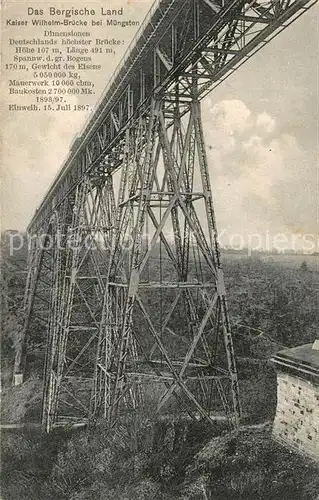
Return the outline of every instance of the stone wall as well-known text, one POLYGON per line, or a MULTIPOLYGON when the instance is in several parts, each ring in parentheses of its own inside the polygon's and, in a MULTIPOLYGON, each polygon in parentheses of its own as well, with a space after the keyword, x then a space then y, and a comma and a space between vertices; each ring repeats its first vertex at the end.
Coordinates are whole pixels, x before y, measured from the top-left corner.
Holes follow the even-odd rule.
POLYGON ((274 422, 273 431, 274 438, 306 455, 319 460, 319 387, 313 384, 313 382, 279 371, 277 373, 277 408, 274 422))

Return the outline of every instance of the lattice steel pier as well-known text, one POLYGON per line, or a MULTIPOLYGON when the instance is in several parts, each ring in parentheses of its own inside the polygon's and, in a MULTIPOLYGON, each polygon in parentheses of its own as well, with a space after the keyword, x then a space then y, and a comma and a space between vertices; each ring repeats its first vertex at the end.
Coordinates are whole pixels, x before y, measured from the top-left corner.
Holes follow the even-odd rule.
POLYGON ((91 118, 73 145, 68 158, 29 225, 28 231, 32 238, 25 303, 24 343, 16 358, 15 375, 27 373, 29 339, 41 323, 46 335, 46 349, 42 422, 48 432, 53 425, 107 418, 112 425, 123 412, 148 404, 157 412, 181 412, 210 421, 224 413, 234 426, 240 418, 240 403, 235 359, 229 321, 201 114, 201 99, 315 2, 282 0, 259 2, 208 0, 163 0, 155 2, 106 89, 91 118))

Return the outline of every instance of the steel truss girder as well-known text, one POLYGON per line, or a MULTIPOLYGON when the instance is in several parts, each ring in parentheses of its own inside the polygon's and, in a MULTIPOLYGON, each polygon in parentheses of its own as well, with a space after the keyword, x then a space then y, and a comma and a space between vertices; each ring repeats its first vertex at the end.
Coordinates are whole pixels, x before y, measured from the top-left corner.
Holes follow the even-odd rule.
POLYGON ((123 170, 116 200, 112 176, 101 177, 99 184, 85 177, 72 197, 56 213, 55 223, 51 225, 52 247, 47 286, 50 290, 42 420, 47 432, 54 426, 69 422, 93 421, 103 415, 112 425, 124 409, 134 408, 141 405, 145 396, 142 382, 151 377, 161 383, 165 391, 158 402, 157 411, 165 410, 172 398, 180 408, 194 418, 198 415, 211 422, 213 412, 224 410, 232 423, 237 422, 240 414, 238 384, 217 240, 217 233, 203 136, 199 101, 194 97, 187 123, 183 121, 177 102, 173 129, 168 133, 165 115, 165 99, 153 99, 151 119, 142 119, 126 133, 125 158, 126 166, 123 170), (161 313, 161 320, 155 320, 159 296, 161 305, 171 293, 175 294, 170 311, 161 313), (144 289, 158 291, 154 304, 147 305, 144 289), (177 326, 175 316, 183 314, 187 317, 185 333, 177 326), (206 225, 199 221, 197 202, 203 200, 206 225), (151 278, 151 258, 159 261, 160 271, 151 278), (135 325, 140 314, 144 319, 143 334, 139 334, 135 325), (164 278, 168 258, 172 267, 169 285, 164 278), (167 226, 173 229, 174 241, 168 241, 167 226), (176 350, 169 344, 176 341, 184 346, 176 350), (197 170, 200 175, 200 186, 194 186, 197 170), (127 250, 127 237, 132 239, 131 249, 127 250), (150 206, 155 199, 160 208, 150 206), (145 230, 149 240, 146 246, 144 238, 145 230), (166 206, 162 206, 162 199, 165 194, 166 206), (202 273, 205 265, 207 276, 202 273))
POLYGON ((123 408, 128 406, 128 395, 138 389, 138 402, 142 400, 143 392, 135 380, 157 379, 166 389, 158 403, 157 411, 161 411, 173 396, 184 411, 193 416, 197 414, 211 422, 213 408, 209 404, 208 395, 213 380, 216 384, 218 397, 232 422, 238 421, 240 412, 238 384, 217 239, 217 234, 202 127, 199 101, 194 97, 187 124, 183 123, 177 102, 171 135, 167 130, 167 121, 165 117, 165 99, 153 99, 151 116, 147 123, 127 131, 125 148, 127 166, 122 171, 113 235, 113 246, 109 260, 104 299, 103 314, 99 335, 95 382, 91 400, 91 418, 108 417, 111 425, 115 423, 123 408), (158 290, 162 300, 167 300, 167 290, 177 291, 171 310, 163 315, 157 326, 155 319, 159 304, 147 305, 144 289, 158 290), (196 171, 200 172, 201 186, 199 191, 206 207, 206 225, 200 222, 193 192, 196 171), (187 314, 190 332, 173 331, 173 316, 182 310, 187 314), (147 269, 154 254, 160 263, 159 273, 152 281, 147 275, 147 269), (202 265, 206 264, 210 281, 206 280, 190 256, 195 247, 202 265), (183 353, 178 354, 164 339, 165 334, 184 343, 183 353), (169 285, 163 278, 166 268, 161 256, 164 251, 173 268, 169 285), (212 338, 214 345, 225 346, 213 354, 219 358, 215 364, 210 351, 212 338), (166 205, 158 209, 156 215, 151 207, 155 198, 160 206, 165 193, 166 205), (139 315, 144 318, 144 328, 142 336, 135 325, 139 315), (173 229, 174 241, 168 241, 166 231, 168 226, 173 229), (195 380, 200 385, 196 389, 200 396, 187 386, 195 380), (128 254, 125 243, 129 235, 133 240, 128 254), (204 356, 203 364, 196 365, 197 356, 204 356), (148 242, 142 239, 146 229, 148 242), (155 355, 160 356, 162 361, 156 361, 155 355), (132 136, 136 146, 132 148, 132 136), (129 164, 133 171, 130 176, 129 164), (206 293, 209 288, 211 296, 206 293))
POLYGON ((46 360, 44 374, 44 390, 42 420, 44 428, 48 431, 55 425, 60 425, 69 421, 87 421, 89 413, 90 395, 93 384, 96 347, 101 311, 99 299, 103 296, 105 280, 102 271, 106 263, 108 243, 108 233, 112 223, 110 219, 114 210, 114 201, 112 177, 101 178, 98 185, 85 178, 77 190, 71 207, 59 213, 60 224, 55 233, 55 237, 60 239, 60 245, 55 244, 54 269, 52 283, 52 294, 48 326, 48 334, 46 360))
POLYGON ((170 92, 171 100, 167 102, 166 114, 174 110, 174 101, 182 95, 184 100, 184 113, 188 112, 192 96, 190 90, 190 78, 196 78, 198 85, 198 99, 201 99, 300 15, 314 4, 316 0, 270 0, 266 4, 256 1, 231 0, 227 1, 183 0, 163 0, 158 8, 154 7, 141 29, 141 34, 131 52, 109 84, 104 96, 82 134, 74 143, 70 153, 57 178, 33 219, 29 228, 32 233, 38 231, 54 210, 81 180, 84 174, 91 174, 112 171, 123 164, 125 136, 125 128, 132 122, 150 113, 150 97, 144 97, 164 92, 170 92))
POLYGON ((23 305, 23 318, 24 320, 22 332, 22 343, 16 351, 14 370, 15 377, 21 377, 26 371, 26 358, 29 345, 29 341, 28 330, 36 327, 39 321, 45 323, 47 319, 49 298, 47 285, 52 271, 52 262, 49 248, 47 248, 51 234, 51 224, 49 224, 37 235, 33 235, 28 242, 28 251, 27 274, 23 305))
MULTIPOLYGON (((187 0, 164 0, 160 8, 152 12, 152 19, 114 79, 82 136, 76 141, 69 157, 29 227, 30 234, 51 233, 56 245, 51 252, 32 250, 25 304, 25 334, 38 310, 49 326, 44 378, 43 423, 47 430, 60 421, 96 419, 103 414, 113 425, 124 407, 137 407, 145 396, 137 380, 150 377, 161 380, 166 389, 157 407, 162 411, 172 398, 191 415, 211 420, 212 384, 226 413, 236 422, 240 413, 237 376, 217 239, 217 234, 200 113, 200 99, 315 2, 303 0, 270 0, 265 7, 258 2, 187 0), (167 286, 164 263, 160 265, 159 274, 152 278, 151 255, 158 250, 168 262, 174 277, 167 286), (159 290, 161 321, 147 302, 144 290, 159 290), (138 334, 136 309, 152 342, 144 345, 138 334), (163 296, 174 290, 171 309, 164 314, 161 307, 163 296), (185 333, 173 327, 177 315, 186 316, 185 333), (114 190, 113 180, 118 167, 122 167, 117 196, 114 190), (143 233, 150 225, 154 232, 146 250, 143 233), (51 304, 48 311, 36 307, 40 295, 51 304), (176 339, 185 349, 180 351, 172 348, 176 339), (201 201, 204 207, 205 223, 197 206, 201 201), (67 244, 74 236, 77 242, 75 249, 67 244), (87 247, 87 242, 101 242, 93 249, 87 247), (200 179, 200 189, 193 184, 197 173, 200 179), (172 240, 165 231, 168 225, 172 231, 172 240), (142 360, 148 371, 139 369, 142 360), (198 382, 195 392, 192 385, 195 378, 198 382), (131 249, 125 249, 130 239, 131 249)), ((25 361, 26 341, 15 363, 19 372, 25 361)))

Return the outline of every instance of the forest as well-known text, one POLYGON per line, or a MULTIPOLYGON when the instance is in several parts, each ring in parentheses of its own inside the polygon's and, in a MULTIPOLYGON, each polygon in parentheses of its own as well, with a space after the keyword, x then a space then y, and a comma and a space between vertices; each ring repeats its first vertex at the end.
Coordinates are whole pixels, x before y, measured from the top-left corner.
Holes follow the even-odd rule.
MULTIPOLYGON (((122 500, 213 500, 232 499, 236 500, 275 499, 317 500, 319 488, 319 470, 315 463, 294 453, 278 444, 271 438, 271 426, 276 406, 276 374, 270 359, 278 351, 285 348, 313 342, 318 331, 319 315, 318 301, 319 267, 315 256, 300 261, 295 265, 294 256, 290 256, 291 262, 282 266, 279 259, 264 259, 262 255, 233 257, 225 253, 224 267, 231 323, 237 361, 243 417, 241 428, 230 431, 222 421, 211 427, 200 421, 191 423, 182 416, 174 415, 165 419, 155 418, 151 406, 128 413, 119 420, 110 434, 102 420, 91 430, 57 429, 47 436, 34 427, 2 431, 2 464, 1 479, 3 500, 83 500, 87 499, 122 500)), ((27 381, 20 387, 11 388, 12 369, 15 350, 21 339, 23 294, 26 275, 26 248, 10 256, 4 240, 2 247, 1 271, 2 329, 1 352, 2 376, 2 423, 36 421, 39 417, 42 387, 41 382, 41 338, 35 334, 33 369, 27 381)))

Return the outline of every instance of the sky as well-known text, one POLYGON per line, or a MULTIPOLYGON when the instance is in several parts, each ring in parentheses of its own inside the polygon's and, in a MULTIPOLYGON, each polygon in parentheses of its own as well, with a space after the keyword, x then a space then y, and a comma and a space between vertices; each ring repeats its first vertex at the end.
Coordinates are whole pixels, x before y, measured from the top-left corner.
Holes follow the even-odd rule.
MULTIPOLYGON (((203 119, 217 220, 222 242, 227 244, 239 234, 245 239, 259 235, 264 246, 267 236, 285 234, 288 247, 296 245, 307 250, 314 250, 318 240, 318 218, 319 196, 317 150, 318 142, 318 81, 317 77, 318 57, 318 5, 316 5, 254 56, 203 100, 203 119)), ((9 71, 4 73, 2 88, 4 117, 1 180, 2 230, 11 229, 24 230, 66 157, 73 138, 81 129, 88 115, 84 112, 42 113, 8 111, 7 79, 14 77, 9 71)), ((102 69, 93 76, 96 94, 86 101, 93 107, 136 30, 134 27, 108 29, 107 37, 123 38, 123 43, 115 55, 96 56, 95 61, 102 63, 102 69)), ((107 1, 109 7, 124 6, 127 18, 141 21, 152 2, 147 0, 107 1)), ((9 2, 4 0, 2 20, 12 17, 25 19, 27 6, 38 7, 36 3, 19 1, 9 2)), ((17 28, 4 26, 2 43, 3 64, 11 61, 13 52, 8 43, 9 38, 17 35, 17 28)), ((87 2, 77 0, 73 2, 41 2, 41 6, 52 5, 57 7, 84 6, 97 9, 103 2, 87 2)), ((26 28, 19 29, 19 36, 37 36, 44 28, 26 28)), ((105 38, 105 31, 96 28, 96 37, 105 38)), ((72 96, 71 103, 77 103, 77 98, 72 96)), ((20 103, 27 103, 25 96, 20 103)))

